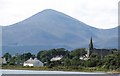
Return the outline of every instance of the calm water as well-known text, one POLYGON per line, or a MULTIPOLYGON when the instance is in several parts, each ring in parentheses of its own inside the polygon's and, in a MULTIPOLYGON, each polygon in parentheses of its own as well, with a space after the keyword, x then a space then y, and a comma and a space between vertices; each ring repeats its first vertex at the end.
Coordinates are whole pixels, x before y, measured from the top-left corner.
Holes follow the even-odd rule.
POLYGON ((102 72, 71 72, 57 71, 37 71, 23 70, 2 70, 1 72, 2 76, 120 76, 120 74, 110 74, 102 72))

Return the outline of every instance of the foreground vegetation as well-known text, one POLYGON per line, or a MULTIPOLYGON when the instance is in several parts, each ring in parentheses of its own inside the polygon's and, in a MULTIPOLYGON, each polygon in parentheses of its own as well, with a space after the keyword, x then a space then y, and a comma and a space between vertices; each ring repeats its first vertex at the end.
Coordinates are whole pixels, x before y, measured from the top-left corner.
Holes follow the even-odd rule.
POLYGON ((92 67, 90 68, 86 67, 88 68, 84 67, 74 67, 70 66, 72 67, 59 66, 50 68, 46 66, 42 67, 30 67, 16 66, 10 65, 8 66, 9 65, 1 67, 4 69, 8 69, 21 70, 43 70, 56 71, 84 71, 88 72, 88 71, 92 72, 97 71, 106 71, 106 72, 108 71, 99 67, 92 67))
POLYGON ((59 66, 50 68, 46 66, 42 67, 26 67, 20 66, 8 65, 10 66, 6 65, 8 66, 3 66, 2 69, 6 69, 17 70, 31 70, 44 71, 42 70, 49 71, 71 71, 75 72, 73 71, 80 72, 107 72, 116 73, 120 73, 120 71, 118 70, 109 70, 104 68, 98 67, 79 67, 69 66, 71 67, 59 66))
POLYGON ((57 48, 59 49, 43 50, 37 53, 37 55, 34 55, 30 53, 17 54, 14 56, 12 56, 8 53, 7 53, 2 57, 6 58, 7 62, 7 64, 2 66, 3 69, 16 69, 29 70, 27 69, 32 70, 53 70, 58 71, 56 70, 63 71, 92 71, 90 72, 95 71, 103 71, 108 72, 106 71, 119 72, 120 74, 120 54, 118 50, 113 49, 105 54, 104 56, 96 52, 92 52, 90 55, 90 57, 86 60, 81 60, 80 57, 84 56, 86 54, 86 50, 84 48, 72 50, 73 51, 69 51, 63 48, 57 48), (30 58, 31 57, 35 58, 36 57, 41 61, 44 63, 44 67, 23 67, 21 63, 22 63, 30 58), (52 58, 58 56, 63 56, 63 58, 59 61, 50 61, 51 57, 52 58))

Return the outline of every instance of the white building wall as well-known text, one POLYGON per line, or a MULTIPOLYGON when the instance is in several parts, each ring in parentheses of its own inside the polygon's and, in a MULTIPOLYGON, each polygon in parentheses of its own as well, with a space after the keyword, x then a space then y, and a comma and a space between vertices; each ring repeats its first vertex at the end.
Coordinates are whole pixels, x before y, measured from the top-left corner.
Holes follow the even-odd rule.
POLYGON ((33 66, 33 64, 28 63, 24 63, 23 66, 33 66))
POLYGON ((30 59, 24 62, 23 66, 35 66, 39 67, 40 66, 44 66, 44 64, 36 58, 33 60, 31 57, 30 59))
POLYGON ((43 66, 43 63, 36 63, 32 64, 28 63, 24 63, 23 66, 43 66))

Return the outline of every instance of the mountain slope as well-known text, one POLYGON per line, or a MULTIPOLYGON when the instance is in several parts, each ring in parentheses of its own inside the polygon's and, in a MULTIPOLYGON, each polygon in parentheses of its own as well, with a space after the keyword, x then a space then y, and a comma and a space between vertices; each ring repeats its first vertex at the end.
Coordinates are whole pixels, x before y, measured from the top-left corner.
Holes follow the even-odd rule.
POLYGON ((117 32, 117 28, 110 29, 104 30, 103 29, 99 29, 89 26, 84 23, 77 20, 71 17, 60 12, 55 11, 55 10, 48 9, 38 13, 31 17, 25 20, 15 24, 14 25, 6 26, 3 27, 3 52, 6 52, 11 50, 11 52, 15 51, 16 52, 31 51, 34 53, 39 51, 40 50, 45 49, 49 49, 54 48, 63 47, 67 49, 73 49, 83 47, 88 47, 90 37, 92 36, 93 37, 94 45, 95 47, 100 48, 117 48, 117 37, 118 33, 117 32))

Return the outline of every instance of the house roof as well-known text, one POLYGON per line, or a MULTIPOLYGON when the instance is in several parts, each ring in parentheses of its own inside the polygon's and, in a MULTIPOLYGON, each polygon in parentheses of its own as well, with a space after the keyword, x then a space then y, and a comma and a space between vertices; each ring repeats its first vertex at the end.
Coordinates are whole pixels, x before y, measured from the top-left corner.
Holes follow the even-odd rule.
POLYGON ((62 56, 55 56, 57 57, 53 57, 50 61, 58 61, 62 59, 64 57, 62 56))
POLYGON ((43 63, 36 58, 33 59, 31 58, 29 59, 23 63, 28 63, 32 64, 37 63, 43 63))

